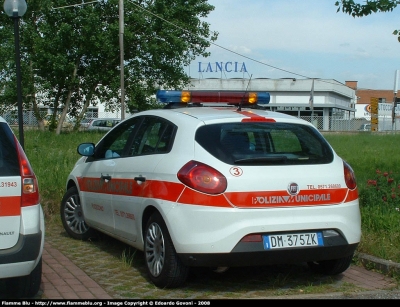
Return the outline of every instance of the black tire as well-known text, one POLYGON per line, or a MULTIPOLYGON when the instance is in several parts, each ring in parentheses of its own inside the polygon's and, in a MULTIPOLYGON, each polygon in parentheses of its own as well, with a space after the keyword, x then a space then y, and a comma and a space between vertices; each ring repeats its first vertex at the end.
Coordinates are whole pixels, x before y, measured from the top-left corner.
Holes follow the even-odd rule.
POLYGON ((336 275, 341 273, 347 270, 351 264, 353 256, 354 255, 351 255, 346 257, 337 259, 321 261, 317 262, 308 262, 308 266, 312 271, 326 275, 336 275))
POLYGON ((31 298, 35 296, 38 292, 40 288, 42 272, 42 258, 40 258, 39 261, 33 271, 29 275, 25 276, 17 277, 6 279, 5 283, 8 294, 15 298, 31 298))
POLYGON ((144 254, 147 272, 152 282, 159 288, 176 288, 182 286, 188 278, 189 268, 182 264, 182 263, 177 255, 165 223, 161 215, 157 212, 154 212, 146 224, 144 236, 144 254))
POLYGON ((63 226, 66 231, 72 238, 80 240, 87 240, 94 237, 96 233, 91 227, 87 225, 84 219, 83 211, 81 206, 79 194, 77 188, 74 186, 69 189, 65 194, 61 202, 60 213, 63 226))

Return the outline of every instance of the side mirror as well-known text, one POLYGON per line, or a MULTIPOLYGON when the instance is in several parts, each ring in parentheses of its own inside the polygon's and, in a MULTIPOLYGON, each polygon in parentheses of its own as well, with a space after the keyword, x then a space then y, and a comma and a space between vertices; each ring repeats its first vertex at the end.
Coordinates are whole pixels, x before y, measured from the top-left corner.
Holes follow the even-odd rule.
POLYGON ((78 153, 83 156, 92 156, 94 154, 95 144, 91 143, 83 143, 79 145, 78 144, 77 151, 78 153))

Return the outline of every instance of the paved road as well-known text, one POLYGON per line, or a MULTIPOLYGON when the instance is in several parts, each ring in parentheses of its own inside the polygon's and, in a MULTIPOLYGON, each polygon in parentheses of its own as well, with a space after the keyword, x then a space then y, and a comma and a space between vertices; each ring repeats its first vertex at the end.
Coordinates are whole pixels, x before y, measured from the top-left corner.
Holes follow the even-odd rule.
MULTIPOLYGON (((95 281, 91 278, 81 269, 77 266, 58 250, 48 243, 45 243, 45 246, 43 256, 43 262, 42 281, 39 293, 36 295, 35 299, 112 299, 112 297, 95 281)), ((11 299, 5 292, 4 284, 0 284, 0 299, 11 299)))

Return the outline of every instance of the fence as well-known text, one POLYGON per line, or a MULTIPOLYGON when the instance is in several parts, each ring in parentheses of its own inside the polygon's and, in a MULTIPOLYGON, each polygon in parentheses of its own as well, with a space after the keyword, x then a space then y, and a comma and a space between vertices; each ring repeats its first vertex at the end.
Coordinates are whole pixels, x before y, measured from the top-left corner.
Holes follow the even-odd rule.
MULTIPOLYGON (((300 118, 312 123, 319 131, 324 132, 347 132, 358 131, 363 124, 371 123, 365 119, 344 119, 331 116, 301 116, 300 118)), ((391 116, 379 116, 378 121, 378 131, 382 132, 395 130, 400 131, 400 118, 396 118, 393 124, 391 116)), ((23 122, 24 126, 34 127, 38 127, 38 122, 32 111, 23 111, 23 122)), ((10 125, 18 125, 18 117, 16 112, 8 112, 2 116, 10 125)), ((100 112, 96 113, 91 113, 90 116, 97 118, 121 118, 120 114, 117 114, 109 112, 100 112)), ((43 117, 47 114, 46 112, 43 117)), ((125 116, 129 117, 130 115, 125 116)))
MULTIPOLYGON (((362 126, 365 124, 370 124, 371 122, 364 118, 358 119, 344 119, 336 117, 329 116, 323 117, 325 116, 301 116, 300 118, 307 121, 312 123, 319 131, 330 132, 349 132, 360 131, 362 126)), ((382 132, 395 130, 400 131, 400 119, 396 117, 393 123, 391 116, 379 116, 378 120, 377 131, 382 132)))
MULTIPOLYGON (((33 127, 37 127, 39 126, 37 118, 35 116, 33 111, 23 111, 23 124, 24 126, 33 127)), ((19 124, 18 116, 17 111, 11 111, 13 112, 8 112, 2 115, 2 116, 10 125, 14 126, 19 124)), ((93 112, 89 115, 94 118, 121 118, 120 114, 117 114, 109 112, 93 112)), ((51 119, 51 114, 47 113, 47 111, 43 111, 41 112, 41 116, 45 121, 45 122, 51 119)), ((72 124, 73 124, 74 120, 70 119, 66 119, 66 121, 72 124)))

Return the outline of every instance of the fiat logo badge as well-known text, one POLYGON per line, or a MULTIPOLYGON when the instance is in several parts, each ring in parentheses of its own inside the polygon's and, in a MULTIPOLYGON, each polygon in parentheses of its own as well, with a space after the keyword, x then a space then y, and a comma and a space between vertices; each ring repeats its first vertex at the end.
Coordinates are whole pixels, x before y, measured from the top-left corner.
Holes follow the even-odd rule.
POLYGON ((290 183, 288 186, 287 190, 290 195, 297 195, 299 192, 300 191, 299 187, 297 183, 290 183))

